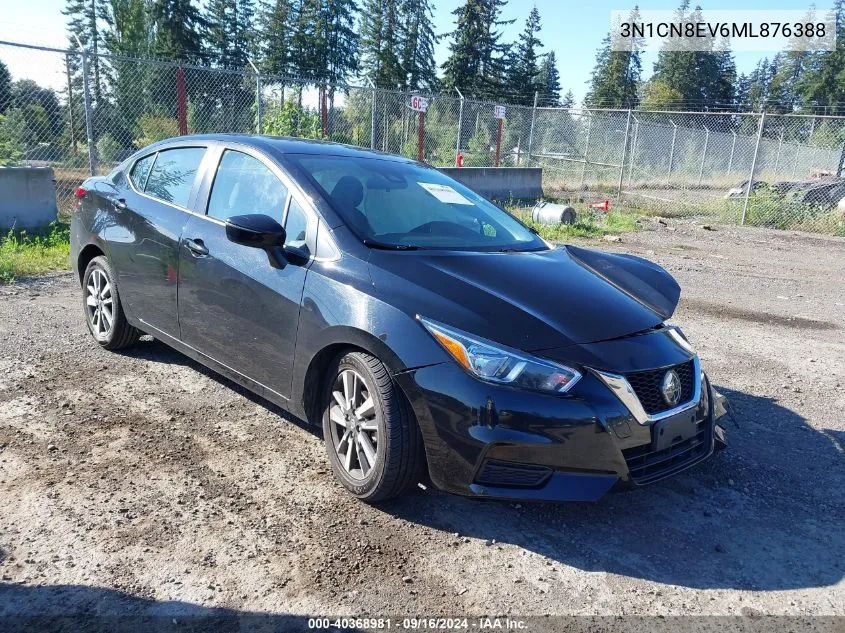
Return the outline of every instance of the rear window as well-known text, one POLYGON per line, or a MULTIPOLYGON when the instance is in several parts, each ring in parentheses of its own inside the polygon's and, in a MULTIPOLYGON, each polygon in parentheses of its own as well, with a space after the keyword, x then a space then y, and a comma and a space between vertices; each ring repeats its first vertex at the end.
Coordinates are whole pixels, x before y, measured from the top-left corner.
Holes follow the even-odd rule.
POLYGON ((187 207, 192 187, 206 148, 177 148, 159 152, 147 180, 144 191, 148 194, 167 202, 183 207, 187 207))

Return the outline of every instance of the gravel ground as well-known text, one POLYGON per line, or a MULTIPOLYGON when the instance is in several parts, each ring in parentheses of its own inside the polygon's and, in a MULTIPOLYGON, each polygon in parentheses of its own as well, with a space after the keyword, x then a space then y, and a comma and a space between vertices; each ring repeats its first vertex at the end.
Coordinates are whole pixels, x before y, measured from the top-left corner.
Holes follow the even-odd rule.
MULTIPOLYGON (((101 351, 84 327, 77 286, 69 273, 0 287, 0 614, 0 623, 33 628, 34 616, 92 615, 75 621, 74 630, 93 630, 111 615, 113 627, 150 618, 160 623, 203 623, 199 630, 226 629, 253 616, 276 630, 306 630, 308 616, 535 615, 845 615, 845 482, 843 460, 845 437, 845 240, 762 230, 656 221, 650 229, 601 246, 651 257, 678 277, 684 292, 676 317, 698 349, 707 372, 732 405, 733 420, 725 420, 730 448, 697 468, 645 489, 608 496, 597 504, 526 505, 469 500, 422 488, 401 500, 377 508, 348 497, 332 477, 318 431, 284 420, 284 413, 148 337, 123 355, 101 351)), ((54 620, 38 625, 43 631, 58 626, 54 620)))

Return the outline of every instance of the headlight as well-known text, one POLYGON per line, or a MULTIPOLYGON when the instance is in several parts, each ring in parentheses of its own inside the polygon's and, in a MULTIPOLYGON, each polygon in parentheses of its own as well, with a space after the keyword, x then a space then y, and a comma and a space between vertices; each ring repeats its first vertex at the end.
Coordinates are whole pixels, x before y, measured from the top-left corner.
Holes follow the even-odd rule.
POLYGON ((581 377, 580 373, 576 370, 554 362, 532 356, 473 336, 422 317, 418 317, 423 326, 464 369, 481 380, 547 393, 565 393, 574 386, 581 377))

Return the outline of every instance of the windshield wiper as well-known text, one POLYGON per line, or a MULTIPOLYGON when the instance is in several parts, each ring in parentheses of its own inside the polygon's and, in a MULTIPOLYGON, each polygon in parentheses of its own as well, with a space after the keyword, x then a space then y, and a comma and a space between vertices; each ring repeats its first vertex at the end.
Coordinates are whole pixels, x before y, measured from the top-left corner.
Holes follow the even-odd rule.
POLYGON ((419 246, 408 244, 394 244, 384 243, 367 239, 363 239, 363 243, 369 247, 384 250, 397 250, 401 251, 420 250, 419 246))

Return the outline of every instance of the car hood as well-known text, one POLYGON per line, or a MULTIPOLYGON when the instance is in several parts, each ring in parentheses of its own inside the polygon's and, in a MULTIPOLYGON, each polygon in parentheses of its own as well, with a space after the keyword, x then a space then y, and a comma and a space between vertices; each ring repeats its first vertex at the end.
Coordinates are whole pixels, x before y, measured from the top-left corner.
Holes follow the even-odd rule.
POLYGON ((552 250, 532 252, 491 253, 449 251, 371 251, 369 260, 371 277, 380 298, 410 314, 418 314, 515 348, 531 351, 603 341, 647 330, 660 324, 673 313, 679 299, 680 287, 662 267, 638 257, 567 246, 552 250))

